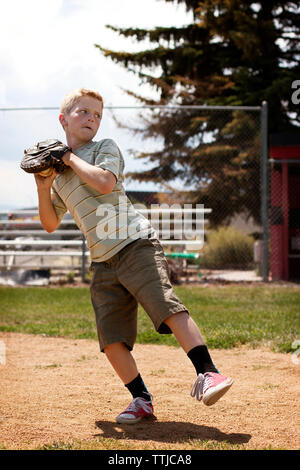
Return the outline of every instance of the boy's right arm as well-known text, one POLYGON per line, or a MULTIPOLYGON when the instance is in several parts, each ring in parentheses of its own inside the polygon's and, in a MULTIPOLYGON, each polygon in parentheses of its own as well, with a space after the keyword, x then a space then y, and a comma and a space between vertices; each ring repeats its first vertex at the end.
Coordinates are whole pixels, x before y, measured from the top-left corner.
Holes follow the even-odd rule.
POLYGON ((36 180, 38 196, 40 221, 43 227, 48 233, 55 231, 58 227, 60 223, 53 206, 51 196, 51 190, 52 184, 57 174, 55 169, 50 177, 44 177, 37 174, 34 175, 36 180))

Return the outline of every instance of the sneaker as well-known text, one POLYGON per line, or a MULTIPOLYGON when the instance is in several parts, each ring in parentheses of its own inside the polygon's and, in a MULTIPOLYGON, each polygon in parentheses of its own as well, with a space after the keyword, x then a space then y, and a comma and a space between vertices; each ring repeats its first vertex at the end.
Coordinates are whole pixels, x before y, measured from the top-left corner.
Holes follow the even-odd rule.
POLYGON ((140 397, 134 398, 127 408, 121 413, 116 417, 116 422, 126 424, 133 424, 139 422, 143 418, 154 417, 153 413, 154 413, 152 402, 153 397, 150 393, 150 400, 148 401, 140 397))
POLYGON ((208 372, 204 374, 199 374, 192 388, 191 392, 191 396, 196 398, 200 402, 202 398, 204 405, 210 406, 217 402, 229 389, 233 383, 233 379, 220 375, 222 374, 212 372, 208 372))

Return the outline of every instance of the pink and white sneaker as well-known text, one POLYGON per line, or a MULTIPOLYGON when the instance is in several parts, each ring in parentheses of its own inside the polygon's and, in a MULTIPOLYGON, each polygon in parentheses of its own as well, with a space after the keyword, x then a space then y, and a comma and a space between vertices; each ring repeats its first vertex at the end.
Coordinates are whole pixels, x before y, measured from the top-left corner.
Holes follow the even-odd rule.
POLYGON ((154 418, 154 411, 152 403, 153 396, 150 393, 150 400, 148 401, 140 397, 134 398, 127 408, 121 413, 116 417, 116 422, 126 424, 133 424, 139 422, 143 418, 147 418, 151 417, 154 418))
POLYGON ((221 374, 212 372, 208 372, 204 374, 199 374, 192 388, 191 392, 191 396, 196 398, 200 402, 202 398, 204 405, 210 406, 217 402, 230 388, 234 381, 229 377, 222 376, 221 374))

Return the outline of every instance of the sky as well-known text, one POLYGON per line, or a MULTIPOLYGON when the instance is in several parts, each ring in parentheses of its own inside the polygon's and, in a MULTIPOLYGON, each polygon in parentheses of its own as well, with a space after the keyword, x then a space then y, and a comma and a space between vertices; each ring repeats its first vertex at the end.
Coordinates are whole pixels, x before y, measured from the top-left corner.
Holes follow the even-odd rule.
MULTIPOLYGON (((94 44, 113 50, 134 51, 155 47, 147 42, 137 44, 132 40, 120 36, 104 26, 108 24, 120 27, 135 27, 149 29, 159 26, 181 26, 192 21, 191 13, 187 13, 183 5, 167 3, 162 0, 25 0, 0 0, 0 108, 49 107, 59 107, 63 95, 69 91, 81 87, 95 89, 102 94, 106 106, 101 125, 95 140, 108 137, 117 141, 124 155, 127 172, 143 166, 135 160, 131 149, 143 150, 155 147, 155 142, 145 143, 124 130, 117 129, 111 113, 123 122, 137 122, 136 109, 116 109, 112 112, 108 107, 129 106, 139 106, 138 102, 126 94, 122 89, 128 89, 148 97, 155 98, 155 92, 146 85, 141 85, 139 79, 120 65, 114 64, 100 53, 94 44)), ((22 171, 19 167, 25 149, 39 141, 49 138, 57 138, 64 141, 64 134, 58 120, 58 110, 12 111, 0 110, 0 210, 15 209, 37 206, 37 198, 34 177, 22 171)), ((153 190, 158 188, 154 185, 129 182, 125 189, 153 190)))

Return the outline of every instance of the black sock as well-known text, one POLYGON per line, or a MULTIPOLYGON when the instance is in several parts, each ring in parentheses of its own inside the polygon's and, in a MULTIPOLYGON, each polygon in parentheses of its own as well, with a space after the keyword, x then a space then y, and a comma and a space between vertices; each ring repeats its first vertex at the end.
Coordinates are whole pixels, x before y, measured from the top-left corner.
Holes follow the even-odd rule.
POLYGON ((151 400, 150 394, 149 393, 142 379, 140 374, 138 374, 138 376, 129 383, 125 385, 129 391, 132 395, 133 398, 140 397, 146 400, 147 401, 151 400))
POLYGON ((214 372, 218 373, 218 371, 214 365, 211 358, 206 345, 199 345, 190 350, 187 354, 188 358, 189 357, 193 364, 196 370, 197 375, 201 373, 203 374, 207 372, 214 372))

